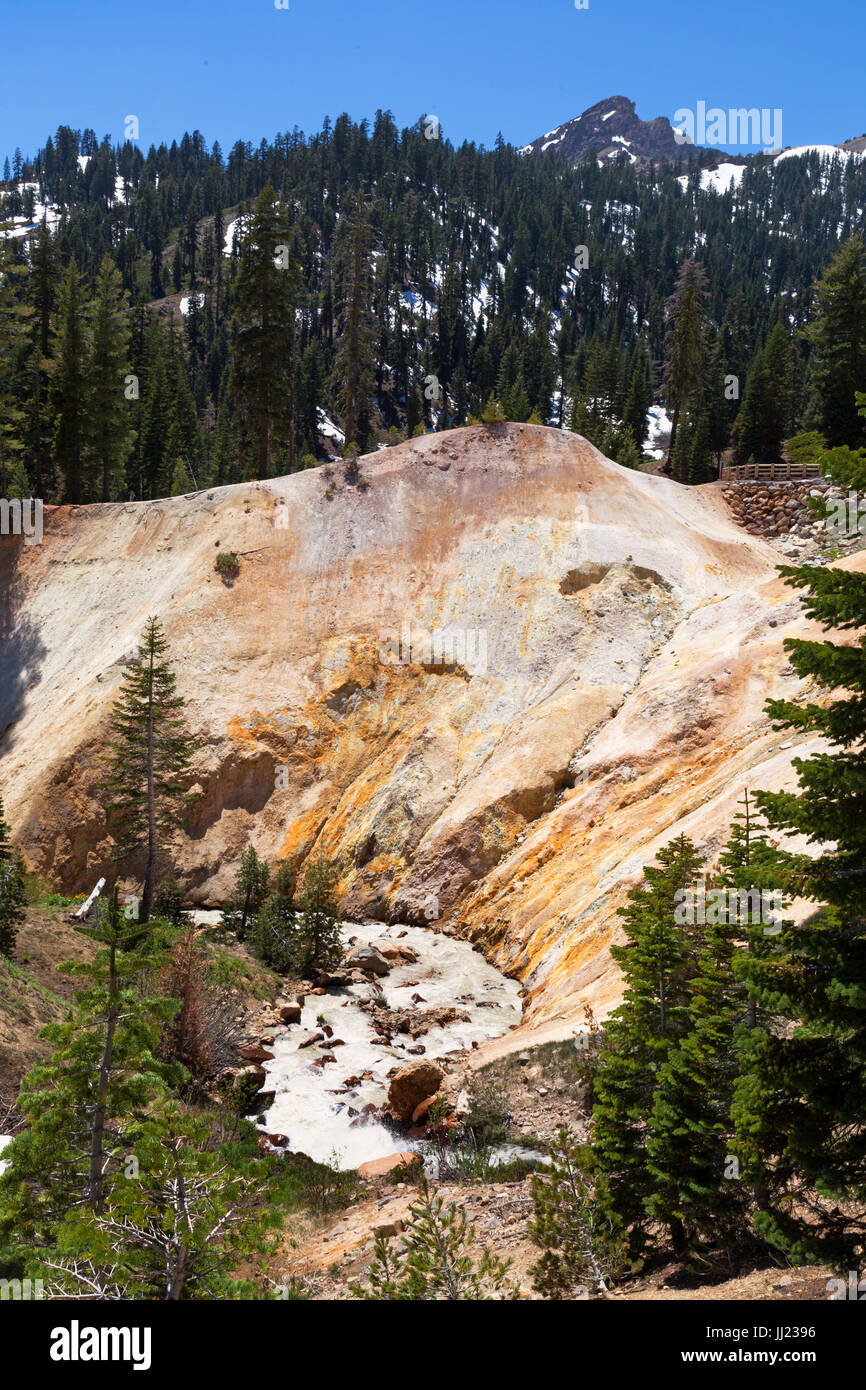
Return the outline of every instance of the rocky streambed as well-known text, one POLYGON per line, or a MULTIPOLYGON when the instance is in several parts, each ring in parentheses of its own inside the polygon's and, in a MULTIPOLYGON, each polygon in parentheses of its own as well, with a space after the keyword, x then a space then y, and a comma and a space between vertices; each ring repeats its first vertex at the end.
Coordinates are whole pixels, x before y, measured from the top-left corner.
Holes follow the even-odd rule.
MULTIPOLYGON (((345 1170, 419 1145, 382 1116, 393 1076, 409 1067, 427 1071, 458 1069, 461 1056, 474 1045, 508 1032, 521 1018, 520 985, 497 972, 472 945, 425 927, 368 923, 344 925, 347 969, 334 975, 347 981, 304 996, 297 1022, 266 1024, 262 1030, 264 1049, 273 1055, 261 1062, 265 1075, 262 1091, 274 1093, 273 1102, 258 1122, 260 1131, 289 1149, 345 1170)), ((407 1084, 403 1106, 412 1101, 411 1084, 407 1084)), ((283 1007, 285 1017, 297 1017, 297 1011, 283 1007)), ((412 1115, 404 1108, 404 1125, 412 1115)))

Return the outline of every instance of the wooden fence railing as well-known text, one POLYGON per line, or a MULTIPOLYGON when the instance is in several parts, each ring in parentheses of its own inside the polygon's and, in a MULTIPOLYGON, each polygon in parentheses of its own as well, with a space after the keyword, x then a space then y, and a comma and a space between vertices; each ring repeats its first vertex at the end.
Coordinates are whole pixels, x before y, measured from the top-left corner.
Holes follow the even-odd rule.
POLYGON ((817 463, 804 463, 781 462, 777 463, 746 464, 742 465, 732 464, 723 464, 720 471, 720 480, 725 481, 766 480, 800 480, 821 476, 820 467, 817 463))

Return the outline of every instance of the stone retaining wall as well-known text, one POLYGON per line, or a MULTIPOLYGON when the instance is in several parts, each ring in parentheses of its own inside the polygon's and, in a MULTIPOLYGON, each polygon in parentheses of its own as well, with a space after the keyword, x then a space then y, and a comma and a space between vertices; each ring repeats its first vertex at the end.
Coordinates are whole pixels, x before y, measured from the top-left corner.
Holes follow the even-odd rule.
POLYGON ((769 537, 792 535, 819 540, 826 536, 825 522, 812 516, 808 506, 808 498, 823 496, 829 499, 844 496, 843 491, 822 477, 798 481, 745 480, 725 484, 723 494, 737 522, 749 533, 769 537))

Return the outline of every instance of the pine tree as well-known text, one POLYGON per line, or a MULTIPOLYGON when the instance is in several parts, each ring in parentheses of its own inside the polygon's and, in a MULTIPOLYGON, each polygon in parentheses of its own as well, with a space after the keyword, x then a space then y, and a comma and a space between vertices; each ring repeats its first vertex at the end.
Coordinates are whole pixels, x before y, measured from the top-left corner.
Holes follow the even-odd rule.
POLYGON ((782 324, 776 323, 764 349, 757 354, 747 376, 742 405, 735 424, 737 455, 742 459, 753 457, 761 462, 776 462, 782 458, 782 444, 790 429, 793 391, 793 355, 789 339, 782 324))
POLYGON ((109 795, 108 812, 117 818, 115 857, 125 861, 143 850, 145 855, 141 909, 141 922, 149 920, 160 854, 168 845, 170 835, 181 825, 180 811, 188 799, 183 783, 195 745, 183 719, 184 698, 176 694, 176 678, 163 657, 169 646, 157 617, 149 618, 136 654, 123 668, 123 687, 113 707, 110 724, 109 769, 105 787, 109 795))
POLYGON ((663 385, 668 407, 672 412, 672 425, 667 464, 668 470, 672 469, 680 416, 690 397, 700 382, 703 364, 706 275, 702 266, 692 258, 687 258, 681 267, 674 290, 667 307, 666 359, 663 385))
POLYGON ((288 253, 289 232, 285 208, 270 184, 261 193, 245 226, 238 273, 233 287, 232 356, 228 392, 235 402, 242 440, 254 464, 255 477, 268 478, 275 450, 290 439, 292 424, 291 398, 295 355, 295 306, 298 289, 298 263, 288 253))
POLYGON ((3 802, 0 796, 0 955, 10 957, 15 947, 18 927, 24 918, 26 899, 23 864, 19 855, 12 848, 10 841, 10 828, 4 819, 3 802))
POLYGON ((269 892, 258 912, 253 933, 253 944, 258 955, 269 967, 281 973, 289 973, 295 965, 297 952, 296 935, 298 920, 295 904, 295 894, 297 875, 290 865, 281 865, 276 874, 269 892))
POLYGON ((320 855, 306 867, 300 900, 301 914, 296 930, 295 943, 295 966, 303 976, 309 976, 313 971, 333 968, 343 954, 336 891, 340 876, 340 867, 337 861, 329 860, 320 855))
POLYGON ((53 237, 44 218, 32 245, 29 296, 33 310, 28 368, 32 383, 27 414, 27 448, 30 464, 30 475, 34 494, 40 498, 53 492, 52 419, 50 408, 51 326, 57 298, 58 275, 57 256, 53 237))
POLYGON ((355 1292, 365 1299, 380 1301, 485 1301, 509 1295, 507 1283, 508 1266, 485 1248, 477 1262, 470 1252, 476 1234, 466 1217, 465 1210, 453 1202, 446 1207, 443 1197, 433 1195, 425 1178, 420 1196, 411 1204, 399 1247, 392 1250, 389 1238, 379 1236, 375 1243, 369 1289, 356 1288, 355 1292))
POLYGON ((726 335, 724 331, 716 334, 714 344, 708 356, 702 392, 703 406, 708 421, 708 447, 718 469, 721 463, 722 452, 727 446, 730 438, 732 413, 730 401, 726 394, 729 385, 726 360, 726 335))
POLYGON ((482 413, 482 422, 488 425, 502 423, 507 419, 502 403, 495 396, 492 391, 482 413))
POLYGON ((866 384, 866 254, 862 237, 855 233, 844 243, 815 287, 817 302, 817 315, 807 332, 813 346, 811 375, 816 388, 819 405, 819 426, 830 446, 846 445, 853 448, 866 443, 866 428, 855 404, 855 394, 866 384))
POLYGON ((254 1297, 258 1291, 249 1279, 238 1279, 237 1269, 256 1264, 267 1237, 262 1198, 264 1184, 254 1162, 228 1162, 215 1141, 214 1128, 205 1118, 185 1113, 175 1104, 162 1102, 138 1123, 127 1161, 130 1176, 112 1186, 105 1209, 66 1222, 57 1232, 57 1253, 36 1254, 33 1269, 43 1277, 47 1298, 73 1299, 188 1301, 254 1297))
MULTIPOLYGON (((605 1050, 596 1086, 596 1102, 593 1113, 592 1152, 608 1188, 611 1212, 624 1227, 631 1227, 631 1249, 639 1250, 647 1217, 646 1203, 654 1187, 646 1156, 646 1123, 661 1068, 676 1040, 688 1029, 687 982, 691 975, 701 928, 684 926, 683 895, 694 890, 702 861, 694 845, 682 835, 658 852, 656 864, 644 868, 644 882, 629 893, 629 903, 620 913, 629 944, 610 948, 625 977, 623 1002, 607 1022, 605 1050)), ((674 1248, 680 1253, 686 1242, 681 1222, 673 1215, 669 1221, 674 1248)))
POLYGON ((648 362, 645 353, 639 348, 631 373, 623 409, 623 423, 630 434, 639 457, 641 456, 647 432, 647 413, 652 403, 652 394, 648 362))
POLYGON ((84 1211, 104 1212, 114 1185, 125 1183, 124 1161, 147 1110, 183 1073, 159 1062, 155 1056, 161 1028, 175 1006, 149 996, 142 984, 158 963, 158 956, 147 950, 146 933, 126 920, 115 888, 95 927, 77 928, 99 947, 93 960, 65 964, 63 969, 85 982, 76 992, 74 1008, 66 1021, 48 1025, 42 1035, 53 1046, 49 1061, 34 1064, 23 1081, 19 1105, 29 1124, 4 1156, 11 1168, 0 1182, 0 1235, 16 1244, 55 1245, 59 1223, 77 1220, 84 1211))
POLYGON ((117 496, 125 479, 125 465, 135 442, 130 404, 125 395, 125 379, 129 371, 129 332, 127 298, 122 285, 122 276, 108 254, 103 260, 97 277, 94 297, 90 305, 91 345, 87 368, 88 434, 88 450, 103 503, 117 496))
POLYGON ((225 929, 234 932, 240 940, 244 940, 267 895, 270 871, 267 864, 259 858, 253 846, 249 845, 244 852, 236 875, 234 892, 223 907, 222 924, 225 929))
POLYGON ((140 428, 136 443, 136 456, 141 498, 152 498, 162 495, 162 486, 167 469, 166 450, 170 413, 170 392, 167 380, 167 353, 166 334, 156 316, 150 316, 145 329, 141 362, 137 369, 140 380, 140 428))
POLYGON ((550 1163, 543 1174, 533 1175, 531 1184, 534 1216, 527 1227, 532 1240, 544 1252, 531 1269, 535 1289, 546 1297, 556 1299, 573 1298, 591 1283, 599 1294, 607 1294, 610 1284, 626 1267, 625 1243, 619 1223, 611 1211, 603 1180, 594 1163, 591 1148, 578 1143, 567 1127, 562 1127, 550 1147, 550 1163))
MULTIPOLYGON (((861 749, 866 732, 863 697, 866 686, 866 639, 861 634, 852 641, 787 639, 785 645, 797 674, 812 677, 832 695, 823 704, 772 700, 766 706, 777 727, 815 733, 827 740, 827 750, 794 762, 800 791, 757 794, 756 800, 770 827, 803 837, 821 847, 815 857, 779 854, 791 891, 820 905, 816 913, 799 926, 787 925, 775 939, 775 954, 747 956, 744 980, 758 1008, 787 1022, 787 1026, 757 1026, 751 1031, 744 1075, 738 1085, 734 1109, 738 1148, 746 1163, 746 1176, 770 1194, 768 1206, 754 1217, 760 1233, 796 1261, 824 1261, 841 1270, 861 1267, 866 1251, 866 1134, 862 1122, 866 1106, 866 777, 861 749)), ((866 625, 866 575, 802 565, 780 569, 789 584, 806 592, 805 612, 830 634, 861 633, 866 625)))
POLYGON ((347 445, 354 443, 363 448, 365 440, 364 418, 367 411, 366 402, 373 388, 374 339, 375 323, 371 313, 372 279, 370 264, 371 234, 363 195, 348 200, 343 216, 343 224, 335 253, 341 275, 341 308, 338 319, 340 333, 334 364, 334 379, 347 445))
POLYGON ((27 380, 26 365, 27 342, 33 317, 32 310, 23 297, 22 290, 28 267, 17 262, 11 250, 4 246, 0 250, 0 360, 3 364, 0 374, 0 497, 31 495, 25 465, 27 402, 30 384, 27 380))
POLYGON ((730 1253, 741 1246, 746 1222, 746 1197, 729 1154, 732 1125, 730 1111, 739 1064, 738 1035, 745 1011, 745 991, 734 972, 734 962, 742 935, 754 929, 712 901, 708 904, 706 935, 685 985, 687 1003, 684 1031, 671 1046, 661 1066, 647 1126, 648 1167, 655 1185, 646 1202, 647 1214, 680 1231, 689 1250, 697 1251, 701 1241, 725 1245, 730 1253))
POLYGON ((82 278, 73 257, 61 281, 58 310, 59 322, 55 330, 51 393, 51 403, 55 418, 54 451, 57 468, 61 476, 64 502, 76 503, 88 500, 91 495, 91 475, 89 463, 89 348, 86 332, 86 302, 82 278))

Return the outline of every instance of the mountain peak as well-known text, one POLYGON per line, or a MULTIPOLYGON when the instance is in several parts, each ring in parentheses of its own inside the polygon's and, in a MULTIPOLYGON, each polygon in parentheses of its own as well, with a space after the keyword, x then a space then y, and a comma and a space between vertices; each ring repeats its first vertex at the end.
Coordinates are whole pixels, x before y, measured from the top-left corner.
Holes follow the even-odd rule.
POLYGON ((522 153, 544 153, 554 150, 575 164, 592 154, 605 163, 626 155, 632 164, 644 166, 652 162, 686 162, 695 147, 677 142, 672 125, 665 116, 646 121, 636 115, 634 101, 622 95, 615 95, 595 103, 582 113, 523 147, 522 153))

